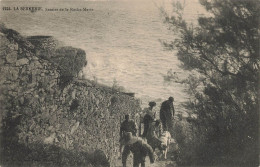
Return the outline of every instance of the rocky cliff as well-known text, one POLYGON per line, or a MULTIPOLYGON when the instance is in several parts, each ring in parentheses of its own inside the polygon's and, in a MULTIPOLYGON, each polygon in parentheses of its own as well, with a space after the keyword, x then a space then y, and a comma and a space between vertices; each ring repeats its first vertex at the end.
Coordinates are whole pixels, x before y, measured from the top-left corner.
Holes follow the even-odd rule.
POLYGON ((6 166, 113 166, 114 162, 118 155, 119 128, 121 119, 126 112, 133 116, 140 110, 140 106, 137 100, 127 94, 115 91, 111 88, 99 85, 88 80, 78 78, 77 74, 87 62, 81 60, 86 57, 84 50, 75 48, 59 46, 53 37, 46 37, 42 36, 25 38, 15 31, 7 28, 3 25, 0 25, 0 84, 1 120, 0 124, 1 128, 1 165, 6 166), (81 64, 77 64, 80 60, 81 64))

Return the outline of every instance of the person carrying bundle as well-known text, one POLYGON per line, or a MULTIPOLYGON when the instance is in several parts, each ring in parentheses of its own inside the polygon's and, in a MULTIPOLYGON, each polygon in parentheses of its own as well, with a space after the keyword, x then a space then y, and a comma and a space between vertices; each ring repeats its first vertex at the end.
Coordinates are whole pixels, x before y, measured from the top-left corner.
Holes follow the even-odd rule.
POLYGON ((141 165, 141 167, 145 167, 145 160, 146 156, 149 156, 150 160, 150 163, 154 163, 155 159, 153 151, 150 145, 148 144, 142 139, 138 137, 132 136, 132 134, 131 132, 127 132, 124 136, 123 140, 121 142, 122 145, 124 145, 124 150, 122 154, 122 161, 123 167, 126 167, 126 163, 127 157, 132 151, 133 157, 133 167, 139 167, 140 163, 141 165))

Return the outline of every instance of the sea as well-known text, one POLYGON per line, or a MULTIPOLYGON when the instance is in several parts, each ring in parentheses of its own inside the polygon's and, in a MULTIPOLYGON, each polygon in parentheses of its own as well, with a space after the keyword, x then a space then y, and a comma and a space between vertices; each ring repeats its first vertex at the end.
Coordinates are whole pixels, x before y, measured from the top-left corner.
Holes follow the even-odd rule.
MULTIPOLYGON (((166 23, 160 9, 162 8, 171 14, 172 1, 156 0, 145 1, 141 0, 139 1, 0 1, 1 6, 0 19, 9 28, 15 29, 24 36, 45 35, 50 35, 54 37, 65 45, 76 47, 85 50, 87 57, 88 64, 83 70, 84 76, 87 78, 109 86, 117 85, 123 87, 125 92, 131 92, 135 93, 135 97, 139 99, 143 108, 148 106, 148 101, 153 101, 157 102, 156 110, 158 110, 162 101, 167 100, 169 96, 173 96, 176 113, 187 116, 187 112, 182 104, 189 101, 189 96, 186 92, 187 87, 179 82, 173 81, 166 81, 164 76, 170 70, 176 74, 180 80, 186 78, 189 72, 182 69, 181 64, 176 55, 177 50, 168 50, 163 46, 161 41, 172 41, 176 38, 176 34, 172 31, 166 23), (31 12, 22 7, 41 7, 41 11, 31 12), (3 10, 3 7, 11 7, 9 11, 3 10)), ((202 8, 196 0, 191 0, 186 3, 184 16, 191 24, 196 24, 197 18, 201 13, 202 8)))

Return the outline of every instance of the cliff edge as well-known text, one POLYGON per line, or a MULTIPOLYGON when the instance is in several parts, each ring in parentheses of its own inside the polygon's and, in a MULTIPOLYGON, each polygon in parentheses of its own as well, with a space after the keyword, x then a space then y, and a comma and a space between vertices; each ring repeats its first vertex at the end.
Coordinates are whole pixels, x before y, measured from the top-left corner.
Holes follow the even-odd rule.
POLYGON ((133 116, 141 109, 138 100, 127 94, 115 91, 111 88, 99 85, 88 80, 78 78, 77 75, 87 63, 85 52, 80 49, 69 47, 59 46, 53 37, 44 36, 24 37, 14 30, 6 28, 2 23, 0 29, 0 90, 1 116, 0 120, 1 144, 1 165, 6 166, 114 166, 118 154, 119 144, 119 128, 121 119, 126 112, 133 116))

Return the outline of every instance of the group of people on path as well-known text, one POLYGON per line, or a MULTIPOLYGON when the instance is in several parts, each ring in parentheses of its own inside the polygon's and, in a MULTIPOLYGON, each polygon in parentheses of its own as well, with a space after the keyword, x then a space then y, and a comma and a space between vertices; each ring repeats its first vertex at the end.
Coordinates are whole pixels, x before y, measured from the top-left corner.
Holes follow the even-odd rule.
POLYGON ((125 119, 122 123, 120 129, 120 153, 123 145, 124 149, 122 155, 122 159, 123 167, 126 167, 127 156, 132 152, 133 156, 133 166, 138 167, 141 163, 141 167, 145 167, 145 156, 149 156, 151 164, 155 162, 154 155, 155 148, 161 149, 161 142, 159 139, 163 131, 171 131, 173 126, 172 119, 174 115, 174 108, 173 104, 174 98, 169 96, 169 99, 165 101, 161 104, 160 113, 160 119, 156 119, 156 112, 152 111, 156 104, 155 102, 149 102, 149 107, 144 109, 140 114, 140 119, 139 128, 138 130, 135 121, 129 119, 129 114, 125 115, 125 119), (137 131, 139 131, 139 137, 137 137, 137 131), (143 134, 142 131, 142 123, 143 125, 143 134))

